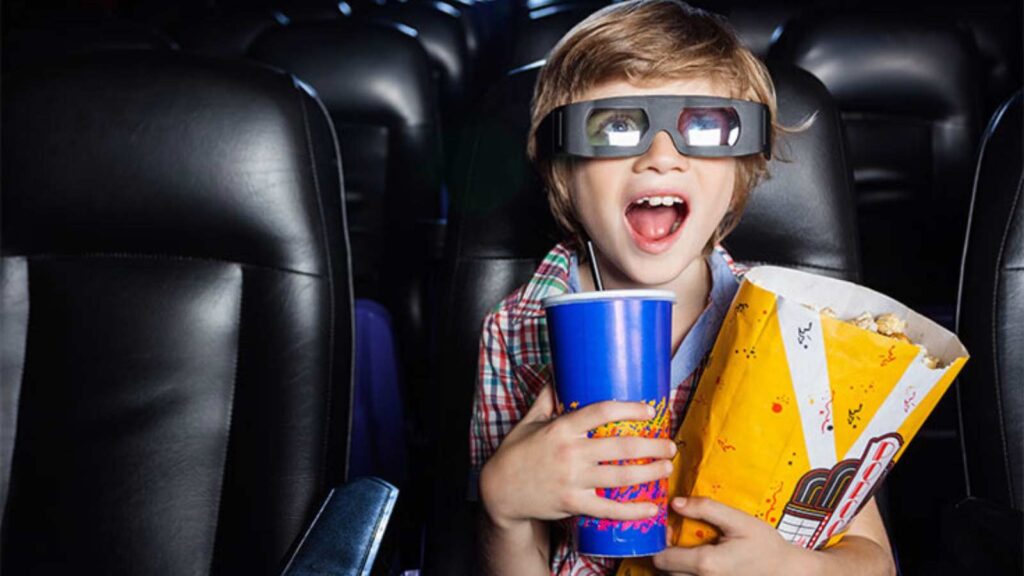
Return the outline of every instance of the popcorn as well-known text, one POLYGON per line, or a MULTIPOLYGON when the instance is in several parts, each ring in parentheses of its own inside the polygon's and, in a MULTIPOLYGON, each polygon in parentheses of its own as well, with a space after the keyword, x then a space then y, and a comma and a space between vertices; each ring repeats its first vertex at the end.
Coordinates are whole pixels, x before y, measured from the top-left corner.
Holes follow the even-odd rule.
POLYGON ((902 336, 906 329, 906 321, 899 318, 893 314, 889 313, 885 313, 878 316, 875 321, 879 333, 888 336, 902 336))
MULTIPOLYGON (((809 549, 819 549, 837 543, 862 505, 866 503, 924 423, 967 360, 967 352, 955 335, 896 301, 864 287, 833 279, 777 267, 758 267, 748 271, 728 311, 676 437, 677 450, 668 487, 671 495, 710 497, 761 519, 792 544, 809 549), (923 351, 919 344, 926 344, 943 362, 923 351), (879 336, 863 334, 865 328, 879 336)), ((693 546, 712 542, 720 535, 716 527, 699 520, 669 514, 674 545, 693 546)), ((653 568, 629 560, 620 565, 619 576, 655 576, 653 568)))
POLYGON ((854 319, 846 321, 853 324, 862 329, 870 331, 874 333, 879 333, 878 326, 870 312, 865 312, 854 319))
MULTIPOLYGON (((920 344, 915 344, 906 334, 907 322, 892 313, 884 313, 874 317, 870 312, 865 312, 855 318, 844 321, 860 328, 910 344, 914 344, 925 352, 924 365, 930 369, 943 368, 941 361, 937 358, 928 354, 927 348, 920 344)), ((837 318, 836 312, 827 307, 820 310, 821 315, 833 318, 837 318)))

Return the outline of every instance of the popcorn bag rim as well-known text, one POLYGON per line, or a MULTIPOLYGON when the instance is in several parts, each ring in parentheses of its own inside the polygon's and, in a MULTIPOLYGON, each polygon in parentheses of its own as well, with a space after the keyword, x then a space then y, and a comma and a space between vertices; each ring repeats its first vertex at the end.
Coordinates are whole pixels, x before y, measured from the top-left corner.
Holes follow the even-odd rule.
MULTIPOLYGON (((941 370, 946 371, 960 358, 969 359, 969 352, 954 333, 895 299, 868 287, 840 279, 777 266, 759 266, 751 269, 745 274, 743 282, 775 294, 778 299, 815 307, 830 307, 838 314, 836 321, 843 322, 864 312, 869 312, 874 315, 890 312, 907 321, 906 335, 915 343, 925 346, 930 353, 942 362, 941 370), (826 303, 821 297, 822 292, 830 295, 826 303)), ((851 329, 862 330, 851 325, 851 329)))

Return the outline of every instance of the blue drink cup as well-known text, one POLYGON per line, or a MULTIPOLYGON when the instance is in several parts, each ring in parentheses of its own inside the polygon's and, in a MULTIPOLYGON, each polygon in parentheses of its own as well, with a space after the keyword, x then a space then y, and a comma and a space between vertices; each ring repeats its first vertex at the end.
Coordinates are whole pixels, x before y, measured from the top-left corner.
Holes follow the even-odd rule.
MULTIPOLYGON (((560 412, 570 412, 590 404, 607 400, 645 402, 656 408, 656 417, 645 421, 623 421, 606 424, 588 433, 591 438, 614 436, 644 436, 652 438, 668 438, 670 414, 668 405, 671 365, 671 312, 675 297, 672 292, 656 290, 616 290, 556 296, 543 300, 560 412)), ((609 557, 651 556, 666 548, 667 478, 658 481, 632 486, 596 489, 600 496, 623 502, 651 501, 658 505, 659 513, 654 517, 636 521, 619 521, 581 516, 574 519, 574 532, 577 549, 581 554, 609 557)), ((651 459, 615 462, 608 465, 644 464, 651 459)))

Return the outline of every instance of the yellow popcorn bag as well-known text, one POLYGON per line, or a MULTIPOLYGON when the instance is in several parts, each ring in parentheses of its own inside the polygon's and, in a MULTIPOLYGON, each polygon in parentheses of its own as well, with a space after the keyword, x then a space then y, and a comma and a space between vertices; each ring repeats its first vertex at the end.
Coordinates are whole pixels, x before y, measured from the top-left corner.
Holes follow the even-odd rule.
MULTIPOLYGON (((679 447, 669 485, 670 496, 707 496, 753 515, 773 525, 790 542, 808 548, 821 548, 838 542, 844 529, 879 485, 966 362, 968 354, 955 335, 890 298, 849 282, 766 265, 748 271, 728 312, 676 438, 679 447), (907 322, 903 340, 875 333, 843 320, 861 317, 865 311, 875 315, 890 313, 907 322), (819 313, 827 307, 836 315, 819 313)), ((711 525, 673 515, 669 521, 677 546, 692 546, 713 541, 718 535, 711 525)), ((649 561, 631 560, 620 566, 619 575, 640 576, 655 573, 649 561)))

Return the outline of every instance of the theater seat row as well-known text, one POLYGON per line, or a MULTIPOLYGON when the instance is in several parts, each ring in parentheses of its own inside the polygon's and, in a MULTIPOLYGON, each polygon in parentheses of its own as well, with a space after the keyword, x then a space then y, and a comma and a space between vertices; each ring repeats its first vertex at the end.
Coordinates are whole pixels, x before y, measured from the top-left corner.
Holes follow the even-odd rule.
POLYGON ((292 552, 295 569, 340 567, 362 574, 374 557, 376 526, 390 514, 395 492, 380 482, 346 483, 352 410, 352 297, 337 144, 323 106, 288 75, 258 65, 156 50, 85 54, 8 77, 3 85, 2 206, 0 432, 1 571, 6 574, 282 574, 292 552))
MULTIPOLYGON (((460 434, 445 431, 463 420, 437 416, 466 406, 466 394, 443 392, 443 386, 466 386, 466 382, 447 373, 465 335, 454 338, 450 322, 473 324, 474 314, 454 313, 461 307, 486 307, 492 304, 455 295, 452 282, 474 273, 454 256, 468 237, 464 229, 448 236, 448 258, 439 266, 437 248, 443 235, 446 185, 455 191, 462 220, 470 209, 515 220, 517 226, 535 221, 533 241, 547 246, 554 238, 544 222, 509 216, 522 208, 504 198, 503 186, 533 186, 529 169, 523 165, 522 142, 488 119, 496 112, 493 100, 510 86, 499 80, 470 130, 469 146, 461 148, 450 126, 470 117, 467 106, 451 106, 457 68, 437 46, 430 50, 422 21, 414 39, 406 27, 415 29, 413 16, 397 17, 402 7, 351 4, 350 10, 362 19, 350 19, 333 4, 326 9, 263 11, 238 25, 238 38, 210 49, 196 38, 217 39, 222 32, 189 34, 187 26, 169 29, 153 47, 210 51, 265 62, 297 75, 324 101, 339 136, 354 256, 356 294, 379 299, 395 315, 404 375, 417 383, 409 391, 414 440, 428 442, 442 463, 453 445, 461 449, 460 434), (430 300, 431 273, 443 271, 442 302, 430 300), (440 376, 430 371, 432 350, 445 358, 440 376), (517 163, 515 169, 500 169, 501 162, 517 163), (444 346, 429 340, 435 330, 444 346)), ((762 221, 755 201, 748 224, 733 239, 741 253, 744 241, 756 249, 764 234, 779 233, 763 246, 805 246, 813 238, 813 249, 831 255, 860 231, 865 243, 898 234, 903 219, 935 227, 952 218, 965 227, 969 187, 951 202, 921 206, 914 201, 943 196, 956 179, 969 181, 974 161, 962 151, 977 145, 982 112, 969 121, 966 108, 983 108, 984 95, 960 95, 935 82, 953 82, 933 72, 919 79, 932 92, 901 91, 894 86, 905 77, 884 82, 886 96, 900 96, 908 118, 891 113, 883 99, 864 98, 863 84, 845 76, 833 78, 815 68, 834 69, 850 54, 838 48, 830 65, 806 60, 817 24, 800 33, 795 23, 775 43, 776 70, 786 70, 781 61, 795 62, 818 75, 835 97, 847 140, 847 167, 803 190, 837 189, 836 178, 860 173, 856 189, 868 191, 837 203, 821 198, 805 202, 801 194, 789 196, 791 214, 821 209, 821 202, 850 216, 860 202, 860 220, 837 235, 827 227, 813 227, 798 238, 762 221), (873 195, 907 210, 876 209, 881 216, 865 219, 864 197, 873 195), (860 152, 853 149, 858 142, 868 143, 860 152)), ((951 277, 947 266, 944 301, 919 303, 937 316, 952 320, 951 277)), ((877 272, 867 258, 872 252, 864 244, 848 258, 864 258, 864 276, 848 275, 873 282, 902 277, 877 272)), ((545 7, 554 15, 576 10, 581 18, 591 7, 538 4, 527 21, 543 22, 545 7)), ((856 268, 829 256, 802 263, 829 273, 856 268)), ((524 121, 529 81, 517 81, 516 122, 524 121)), ((969 75, 971 62, 953 50, 941 66, 957 63, 955 79, 969 75)), ((958 248, 952 239, 936 257, 942 266, 957 261, 958 248)), ((485 241, 478 246, 487 267, 504 253, 485 241)), ((915 303, 917 285, 884 288, 915 303)), ((839 42, 856 21, 823 35, 824 41, 839 42)), ((509 233, 495 219, 478 221, 494 235, 509 233)), ((751 261, 776 261, 788 249, 780 248, 751 261)), ((219 25, 203 22, 219 31, 237 25, 233 15, 219 25)), ((479 88, 463 86, 468 102, 474 102, 479 88)), ((472 54, 469 28, 462 29, 467 55, 472 54)), ((788 182, 784 166, 776 166, 778 184, 788 182)), ((493 64, 478 75, 486 78, 504 65, 493 64)), ((479 68, 469 65, 464 78, 473 78, 479 68)), ((515 278, 499 271, 502 282, 515 284, 515 278)), ((423 450, 418 457, 433 461, 434 455, 423 450)), ((917 230, 907 230, 907 242, 916 238, 917 230)), ((533 265, 528 257, 520 262, 524 270, 533 265)), ((962 30, 948 36, 963 42, 962 30)), ((782 194, 761 192, 779 202, 782 194)), ((478 281, 496 278, 482 271, 478 281)), ((515 50, 521 43, 511 42, 504 49, 515 50)), ((947 412, 948 425, 955 421, 955 413, 947 412)), ((865 78, 878 71, 865 66, 865 78)), ((903 26, 916 35, 921 28, 903 26)), ((932 57, 923 52, 915 62, 932 57)))

